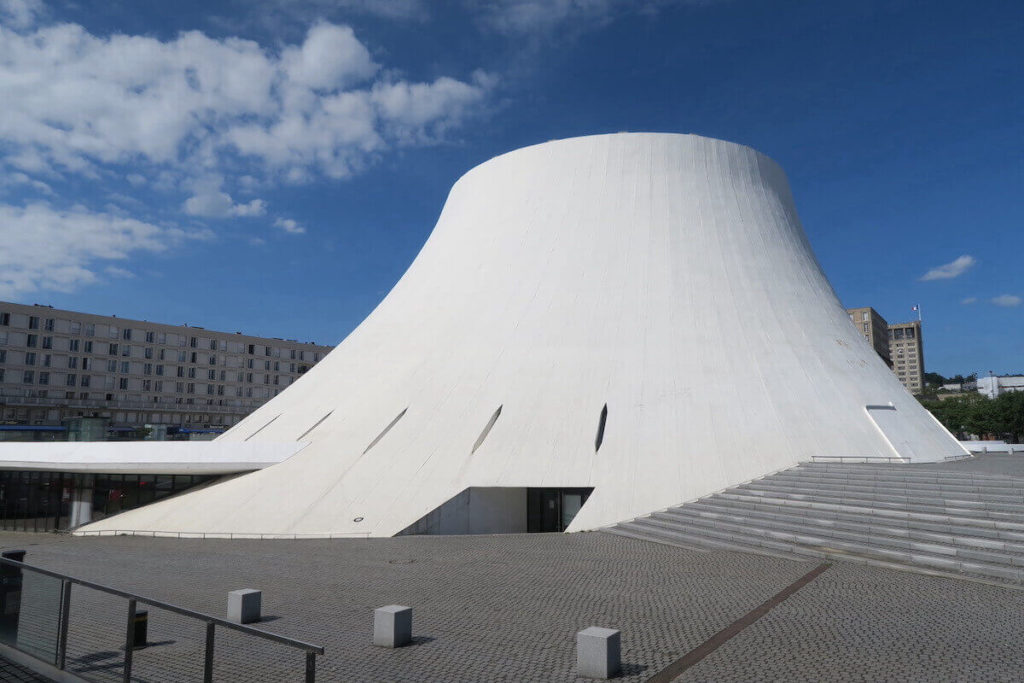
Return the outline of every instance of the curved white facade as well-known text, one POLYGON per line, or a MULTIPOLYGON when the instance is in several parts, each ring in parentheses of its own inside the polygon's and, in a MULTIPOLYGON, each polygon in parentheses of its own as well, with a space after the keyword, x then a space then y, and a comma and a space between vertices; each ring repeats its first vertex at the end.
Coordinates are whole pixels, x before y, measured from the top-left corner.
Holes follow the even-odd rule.
POLYGON ((305 377, 221 437, 222 441, 310 442, 284 463, 93 524, 88 529, 241 534, 394 535, 469 487, 594 487, 593 493, 569 530, 593 529, 661 509, 820 456, 898 456, 916 461, 965 454, 961 446, 913 398, 854 328, 813 255, 801 227, 783 171, 769 158, 743 146, 688 134, 616 134, 555 141, 507 153, 472 169, 455 184, 434 231, 407 272, 373 313, 305 377), (603 407, 608 406, 600 448, 596 447, 603 407))

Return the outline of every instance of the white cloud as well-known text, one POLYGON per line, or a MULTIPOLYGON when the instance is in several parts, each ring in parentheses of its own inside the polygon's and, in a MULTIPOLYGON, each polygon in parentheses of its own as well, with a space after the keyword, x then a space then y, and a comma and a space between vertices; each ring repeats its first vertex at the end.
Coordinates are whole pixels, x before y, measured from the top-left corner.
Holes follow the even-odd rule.
POLYGON ((669 5, 678 4, 693 4, 702 0, 464 0, 467 7, 474 13, 485 28, 509 35, 519 35, 549 32, 558 27, 567 25, 574 29, 604 25, 619 15, 629 12, 635 13, 652 14, 669 5))
POLYGON ((0 0, 0 22, 8 25, 16 29, 26 29, 32 26, 44 9, 42 0, 0 0))
POLYGON ((201 191, 186 200, 183 207, 185 213, 193 216, 218 218, 233 217, 251 217, 265 215, 265 202, 260 199, 255 199, 245 204, 237 204, 227 193, 214 189, 201 191))
POLYGON ((1021 305, 1024 300, 1019 296, 1007 294, 1002 294, 1004 295, 997 296, 991 299, 992 303, 998 306, 1005 307, 1015 307, 1021 305))
POLYGON ((77 287, 97 281, 96 268, 102 267, 104 262, 125 260, 140 252, 158 252, 184 240, 209 237, 206 233, 190 233, 108 213, 94 212, 79 206, 64 210, 55 209, 43 202, 22 207, 0 204, 0 238, 5 246, 0 252, 0 299, 13 299, 22 294, 39 290, 73 291, 77 287))
POLYGON ((115 266, 109 266, 104 269, 105 273, 113 277, 127 279, 134 278, 135 274, 129 270, 115 266))
POLYGON ((306 232, 305 228, 292 219, 278 218, 273 225, 282 229, 286 232, 294 234, 302 234, 306 232))
POLYGON ((977 299, 976 297, 966 297, 961 300, 961 304, 964 305, 968 305, 976 303, 977 299))
POLYGON ((963 255, 949 263, 933 268, 920 277, 920 281, 926 281, 956 278, 977 263, 976 259, 972 256, 968 255, 963 255))
POLYGON ((6 148, 6 163, 27 174, 70 173, 98 176, 109 165, 133 164, 131 183, 137 183, 147 164, 155 166, 149 178, 171 169, 181 182, 200 168, 207 172, 274 175, 299 183, 314 179, 319 172, 338 179, 359 171, 395 144, 428 144, 465 117, 471 107, 483 101, 495 80, 481 73, 468 82, 445 76, 427 84, 383 77, 369 50, 349 27, 320 22, 310 28, 303 44, 286 46, 275 54, 252 41, 235 38, 214 39, 194 30, 167 41, 143 36, 114 35, 101 38, 74 24, 47 26, 22 35, 0 25, 0 97, 5 111, 0 120, 0 141, 6 148), (238 155, 252 164, 239 169, 238 155))

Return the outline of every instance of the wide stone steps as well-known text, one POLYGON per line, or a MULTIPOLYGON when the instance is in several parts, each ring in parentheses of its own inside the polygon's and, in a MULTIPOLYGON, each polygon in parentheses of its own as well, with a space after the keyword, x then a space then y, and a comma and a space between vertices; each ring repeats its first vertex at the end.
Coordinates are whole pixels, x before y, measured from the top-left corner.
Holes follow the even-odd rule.
POLYGON ((832 558, 933 573, 1024 583, 1024 479, 956 470, 955 463, 943 470, 916 470, 910 465, 814 464, 802 465, 689 503, 616 525, 606 531, 631 537, 682 546, 741 550, 803 558, 832 558))

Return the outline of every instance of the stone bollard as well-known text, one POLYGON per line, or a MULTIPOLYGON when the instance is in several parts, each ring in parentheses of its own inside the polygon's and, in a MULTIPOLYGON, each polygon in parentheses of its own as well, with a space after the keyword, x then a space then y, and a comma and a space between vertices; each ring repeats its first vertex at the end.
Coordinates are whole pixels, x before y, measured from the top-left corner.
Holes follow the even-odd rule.
POLYGON ((615 677, 620 671, 620 631, 598 627, 589 627, 577 633, 577 675, 583 677, 606 679, 615 677))
POLYGON ((373 644, 382 647, 395 648, 410 644, 412 637, 412 608, 398 605, 389 605, 374 610, 374 621, 373 644))
POLYGON ((227 620, 242 624, 257 622, 261 619, 261 591, 253 589, 242 589, 229 592, 228 599, 227 620))

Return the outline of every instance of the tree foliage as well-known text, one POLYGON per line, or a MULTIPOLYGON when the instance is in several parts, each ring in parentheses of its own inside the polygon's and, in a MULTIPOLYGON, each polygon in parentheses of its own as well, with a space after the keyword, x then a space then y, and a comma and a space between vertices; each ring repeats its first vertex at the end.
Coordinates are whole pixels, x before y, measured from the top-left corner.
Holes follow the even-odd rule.
POLYGON ((1024 442, 1024 392, 1007 392, 993 399, 977 393, 964 394, 941 401, 926 399, 921 400, 922 404, 948 429, 959 438, 963 438, 968 434, 975 434, 983 436, 992 436, 1016 443, 1024 442))

